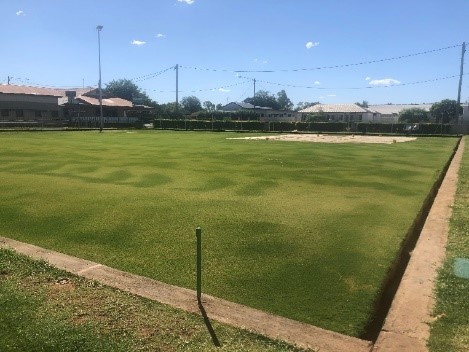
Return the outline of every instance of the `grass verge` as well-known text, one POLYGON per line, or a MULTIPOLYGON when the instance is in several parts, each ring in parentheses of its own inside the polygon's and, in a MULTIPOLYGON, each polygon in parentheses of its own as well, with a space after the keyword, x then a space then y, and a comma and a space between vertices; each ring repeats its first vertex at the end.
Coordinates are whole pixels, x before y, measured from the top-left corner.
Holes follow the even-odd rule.
POLYGON ((436 304, 433 314, 435 319, 431 326, 431 333, 428 346, 432 352, 461 352, 469 350, 469 280, 455 276, 454 266, 457 258, 464 258, 469 259, 469 138, 465 136, 465 149, 459 173, 459 180, 452 217, 450 221, 450 229, 445 262, 438 275, 436 290, 436 304))
POLYGON ((301 351, 284 343, 269 340, 261 336, 214 322, 212 324, 216 334, 222 345, 221 348, 214 347, 202 317, 180 311, 164 305, 128 294, 70 274, 52 267, 44 262, 35 261, 6 249, 0 249, 0 348, 3 352, 24 351, 152 351, 301 351))

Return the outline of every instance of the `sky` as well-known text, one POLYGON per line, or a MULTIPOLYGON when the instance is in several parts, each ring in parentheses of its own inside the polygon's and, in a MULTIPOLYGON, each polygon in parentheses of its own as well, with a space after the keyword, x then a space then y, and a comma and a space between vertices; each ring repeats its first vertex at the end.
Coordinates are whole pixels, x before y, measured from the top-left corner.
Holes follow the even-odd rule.
MULTIPOLYGON (((431 103, 445 99, 457 99, 462 47, 463 42, 469 43, 469 0, 231 0, 14 0, 1 0, 0 40, 2 47, 0 58, 0 83, 6 84, 9 76, 11 84, 67 88, 89 86, 97 87, 99 80, 99 50, 97 25, 104 26, 99 33, 103 88, 114 79, 131 79, 151 98, 160 103, 174 102, 176 98, 176 65, 179 65, 179 101, 186 96, 196 96, 201 102, 210 101, 217 105, 253 97, 254 89, 267 91, 274 95, 283 89, 295 105, 300 102, 349 103, 366 101, 370 104, 431 103)), ((466 52, 461 99, 462 103, 469 101, 469 60, 466 52)))

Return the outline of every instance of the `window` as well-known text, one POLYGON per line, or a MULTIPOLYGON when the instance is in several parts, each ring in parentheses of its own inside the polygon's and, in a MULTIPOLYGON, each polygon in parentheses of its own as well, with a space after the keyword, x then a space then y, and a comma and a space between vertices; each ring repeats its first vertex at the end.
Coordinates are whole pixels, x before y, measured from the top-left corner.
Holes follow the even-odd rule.
POLYGON ((2 109, 1 112, 1 116, 4 117, 9 117, 9 110, 7 109, 2 109))
POLYGON ((20 109, 18 110, 16 110, 16 117, 23 118, 24 116, 24 111, 20 109))
POLYGON ((35 113, 35 117, 37 118, 41 118, 42 116, 41 111, 36 110, 35 113))

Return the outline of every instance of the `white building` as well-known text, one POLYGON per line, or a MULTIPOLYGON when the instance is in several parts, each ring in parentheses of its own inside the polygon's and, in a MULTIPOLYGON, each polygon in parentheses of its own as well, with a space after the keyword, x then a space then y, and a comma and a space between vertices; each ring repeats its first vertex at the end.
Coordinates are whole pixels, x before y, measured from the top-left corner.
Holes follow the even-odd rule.
POLYGON ((303 121, 308 114, 319 114, 325 116, 329 121, 340 122, 368 122, 373 120, 373 113, 364 108, 363 108, 356 104, 317 104, 304 109, 299 111, 302 115, 303 121))
POLYGON ((400 112, 406 109, 418 108, 429 112, 431 107, 434 104, 386 104, 382 105, 369 105, 367 109, 373 114, 373 118, 371 122, 380 123, 399 123, 399 116, 400 112))
POLYGON ((231 102, 220 108, 221 111, 229 112, 248 111, 254 113, 259 117, 259 121, 272 121, 276 122, 281 121, 286 121, 293 122, 300 121, 302 115, 295 111, 285 110, 277 110, 267 107, 255 106, 249 103, 239 102, 231 102))

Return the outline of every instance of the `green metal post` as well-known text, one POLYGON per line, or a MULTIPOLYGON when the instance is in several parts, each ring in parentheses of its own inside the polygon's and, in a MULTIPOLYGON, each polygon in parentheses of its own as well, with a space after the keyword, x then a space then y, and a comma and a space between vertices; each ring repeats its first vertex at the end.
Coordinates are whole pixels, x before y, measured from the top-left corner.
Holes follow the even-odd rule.
POLYGON ((201 300, 201 274, 202 268, 201 247, 201 237, 202 231, 200 227, 196 227, 196 238, 197 242, 196 247, 197 256, 196 261, 197 281, 197 299, 199 303, 201 300))

